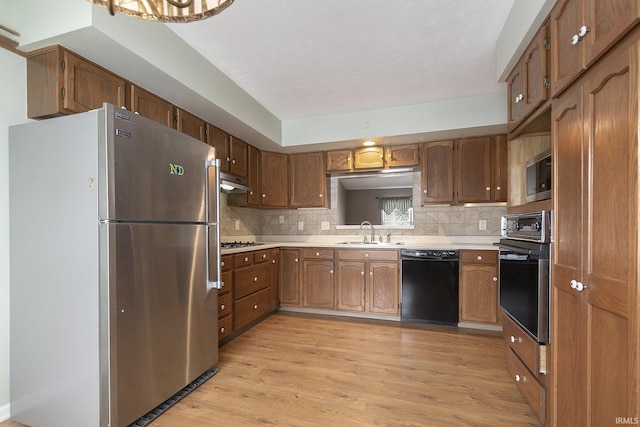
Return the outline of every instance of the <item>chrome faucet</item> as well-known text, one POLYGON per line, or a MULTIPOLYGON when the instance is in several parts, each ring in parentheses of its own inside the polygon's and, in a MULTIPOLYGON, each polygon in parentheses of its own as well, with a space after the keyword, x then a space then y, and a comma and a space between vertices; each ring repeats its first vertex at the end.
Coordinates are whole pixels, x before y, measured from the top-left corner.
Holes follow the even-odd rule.
MULTIPOLYGON (((370 222, 365 220, 360 225, 360 230, 362 230, 363 226, 366 225, 370 226, 371 230, 371 243, 375 242, 374 241, 374 230, 373 226, 370 222)), ((367 241, 367 237, 365 234, 364 236, 364 243, 368 243, 367 241)))

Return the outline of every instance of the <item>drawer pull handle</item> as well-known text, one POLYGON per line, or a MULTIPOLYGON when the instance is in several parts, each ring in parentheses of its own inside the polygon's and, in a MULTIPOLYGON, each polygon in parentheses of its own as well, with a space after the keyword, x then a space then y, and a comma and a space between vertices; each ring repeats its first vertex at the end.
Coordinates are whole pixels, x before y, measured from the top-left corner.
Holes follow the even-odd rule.
POLYGON ((257 310, 258 309, 258 305, 256 303, 253 307, 254 310, 257 310))
POLYGON ((225 306, 223 303, 220 307, 220 310, 225 310, 225 306))
POLYGON ((519 343, 523 341, 522 340, 520 337, 516 337, 512 335, 510 337, 510 342, 513 343, 517 343, 515 342, 519 343))

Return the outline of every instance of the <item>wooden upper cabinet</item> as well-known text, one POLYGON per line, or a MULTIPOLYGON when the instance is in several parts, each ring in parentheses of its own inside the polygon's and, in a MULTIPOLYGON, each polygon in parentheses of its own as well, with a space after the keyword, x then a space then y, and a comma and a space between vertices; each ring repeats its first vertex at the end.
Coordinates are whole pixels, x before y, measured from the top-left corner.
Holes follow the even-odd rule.
POLYGON ((207 142, 205 132, 205 121, 194 115, 179 108, 176 108, 177 130, 203 142, 207 142))
POLYGON ((420 152, 421 162, 421 175, 422 203, 453 203, 454 191, 453 177, 454 179, 454 140, 424 143, 420 152))
POLYGON ((390 146, 385 148, 385 155, 388 167, 406 167, 417 166, 419 163, 419 144, 406 144, 408 145, 390 146))
POLYGON ((173 104, 135 85, 130 84, 129 103, 131 111, 135 112, 142 116, 146 117, 171 128, 175 128, 173 110, 173 104))
POLYGON ((260 190, 260 150, 250 145, 248 147, 248 163, 247 178, 249 187, 253 190, 247 194, 247 202, 248 206, 259 207, 261 203, 260 190))
POLYGON ((102 107, 104 101, 118 107, 127 106, 125 93, 126 89, 126 81, 93 63, 58 46, 35 51, 27 57, 27 114, 29 118, 42 118, 65 114, 79 113, 102 107))
POLYGON ((289 157, 289 185, 290 195, 289 204, 291 208, 310 207, 327 207, 326 186, 326 181, 324 173, 324 153, 320 152, 292 154, 289 157))
POLYGON ((230 135, 226 132, 212 125, 207 123, 207 129, 206 133, 207 137, 207 143, 211 146, 215 148, 215 157, 221 161, 220 170, 224 172, 230 172, 230 166, 231 160, 229 150, 229 145, 230 135))
POLYGON ((229 171, 231 174, 242 177, 247 177, 248 146, 247 143, 233 136, 230 136, 229 151, 231 161, 229 171))
POLYGON ((346 172, 352 170, 352 163, 353 155, 352 150, 334 150, 326 153, 326 168, 327 172, 346 172))
POLYGON ((287 201, 288 197, 288 155, 274 152, 261 151, 260 168, 261 206, 271 208, 286 208, 288 205, 287 201))
POLYGON ((623 0, 559 0, 551 11, 552 59, 551 86, 552 96, 556 95, 570 83, 617 41, 630 30, 640 17, 640 5, 637 1, 623 0))
POLYGON ((524 113, 524 77, 522 65, 522 61, 520 61, 514 68, 507 79, 508 101, 508 125, 510 130, 516 127, 522 120, 524 113))
POLYGON ((377 146, 371 147, 359 148, 354 151, 354 169, 361 169, 380 168, 384 167, 384 148, 377 146))
POLYGON ((508 196, 507 187, 507 176, 506 139, 505 135, 471 138, 457 140, 456 161, 457 178, 456 183, 457 188, 456 195, 457 201, 461 203, 472 203, 506 201, 508 196))

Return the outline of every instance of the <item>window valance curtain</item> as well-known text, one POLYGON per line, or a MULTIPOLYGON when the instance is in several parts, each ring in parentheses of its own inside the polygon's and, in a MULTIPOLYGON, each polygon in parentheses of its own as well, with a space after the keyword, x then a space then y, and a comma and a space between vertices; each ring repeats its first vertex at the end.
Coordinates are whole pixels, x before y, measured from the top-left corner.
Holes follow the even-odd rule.
POLYGON ((378 197, 379 208, 385 212, 385 214, 390 215, 396 208, 401 214, 405 214, 412 206, 412 196, 405 196, 403 197, 378 197))

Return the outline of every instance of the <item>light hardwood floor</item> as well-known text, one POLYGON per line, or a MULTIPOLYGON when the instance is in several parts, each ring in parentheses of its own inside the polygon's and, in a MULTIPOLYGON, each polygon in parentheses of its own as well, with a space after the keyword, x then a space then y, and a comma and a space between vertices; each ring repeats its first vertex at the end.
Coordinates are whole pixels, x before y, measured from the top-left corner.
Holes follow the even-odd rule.
MULTIPOLYGON (((497 426, 535 426, 541 425, 505 371, 505 347, 499 333, 471 331, 448 327, 421 325, 409 326, 394 322, 370 321, 284 313, 277 313, 220 349, 219 373, 151 423, 150 427, 255 426, 497 426)), ((21 425, 6 421, 0 427, 17 427, 21 425)))

